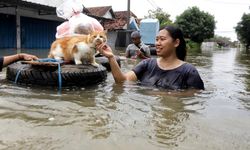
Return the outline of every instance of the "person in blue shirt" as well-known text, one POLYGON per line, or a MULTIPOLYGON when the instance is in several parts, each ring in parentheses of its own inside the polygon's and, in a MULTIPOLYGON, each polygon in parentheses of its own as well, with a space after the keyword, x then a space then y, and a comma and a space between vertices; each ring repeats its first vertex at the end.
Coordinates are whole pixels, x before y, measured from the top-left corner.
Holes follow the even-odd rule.
POLYGON ((186 43, 182 32, 179 28, 172 26, 166 26, 165 28, 161 29, 156 37, 156 44, 155 42, 157 58, 152 58, 143 60, 138 64, 130 71, 126 73, 122 73, 117 63, 111 48, 104 43, 96 47, 100 53, 107 57, 109 60, 112 74, 116 82, 133 81, 138 81, 143 85, 160 87, 161 88, 176 90, 181 89, 204 89, 204 84, 197 70, 193 65, 188 63, 185 61, 186 53, 186 43))
POLYGON ((0 71, 2 71, 2 68, 5 67, 10 64, 15 62, 19 60, 28 60, 26 61, 32 60, 36 60, 39 58, 36 56, 24 53, 20 53, 20 54, 11 55, 2 57, 0 57, 0 71))
POLYGON ((141 39, 141 35, 140 35, 139 31, 133 31, 131 34, 131 38, 133 43, 129 44, 126 49, 126 52, 125 53, 127 58, 132 58, 137 59, 135 58, 144 59, 150 58, 150 51, 149 46, 145 45, 141 39))

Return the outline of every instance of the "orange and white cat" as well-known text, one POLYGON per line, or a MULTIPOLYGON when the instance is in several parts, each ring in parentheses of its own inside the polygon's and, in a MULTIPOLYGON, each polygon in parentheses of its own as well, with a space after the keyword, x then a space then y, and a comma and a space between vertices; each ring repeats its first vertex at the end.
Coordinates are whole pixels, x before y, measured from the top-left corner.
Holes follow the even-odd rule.
POLYGON ((60 38, 56 40, 52 43, 48 57, 53 58, 58 60, 71 61, 73 60, 77 65, 79 64, 83 64, 83 62, 85 62, 89 63, 94 66, 96 67, 100 66, 96 63, 95 58, 95 46, 105 42, 107 41, 106 31, 102 31, 100 32, 92 32, 91 34, 85 35, 78 35, 67 37, 60 38))

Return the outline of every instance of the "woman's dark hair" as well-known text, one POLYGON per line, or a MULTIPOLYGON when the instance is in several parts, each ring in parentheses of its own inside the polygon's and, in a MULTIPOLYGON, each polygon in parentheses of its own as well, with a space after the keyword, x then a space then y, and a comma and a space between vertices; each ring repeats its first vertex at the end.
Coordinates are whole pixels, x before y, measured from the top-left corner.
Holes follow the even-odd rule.
POLYGON ((164 29, 168 31, 170 35, 174 40, 179 39, 180 41, 179 45, 176 49, 176 54, 179 59, 184 61, 186 56, 187 51, 186 50, 186 43, 182 32, 181 29, 178 28, 173 26, 167 26, 162 29, 164 29))

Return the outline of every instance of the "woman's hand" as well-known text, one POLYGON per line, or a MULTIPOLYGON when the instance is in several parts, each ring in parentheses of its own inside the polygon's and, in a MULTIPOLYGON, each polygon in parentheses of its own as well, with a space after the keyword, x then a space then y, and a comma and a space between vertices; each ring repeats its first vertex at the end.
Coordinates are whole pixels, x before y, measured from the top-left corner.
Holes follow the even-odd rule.
POLYGON ((110 58, 114 57, 114 55, 111 48, 109 47, 111 46, 106 45, 108 44, 103 43, 97 46, 96 47, 97 50, 103 55, 108 58, 110 58))
POLYGON ((8 56, 4 56, 3 66, 5 67, 6 66, 17 61, 22 60, 30 61, 33 60, 37 60, 38 58, 37 56, 24 53, 19 53, 21 54, 17 54, 8 56))
POLYGON ((37 56, 29 54, 24 53, 20 53, 19 55, 18 53, 19 60, 26 60, 27 61, 36 60, 39 58, 37 56))

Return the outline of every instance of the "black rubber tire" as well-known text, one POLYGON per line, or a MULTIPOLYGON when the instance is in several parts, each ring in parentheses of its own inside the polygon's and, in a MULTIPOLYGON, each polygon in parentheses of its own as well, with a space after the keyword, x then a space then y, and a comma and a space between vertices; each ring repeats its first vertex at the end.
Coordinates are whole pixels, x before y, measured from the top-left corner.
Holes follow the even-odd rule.
MULTIPOLYGON (((110 62, 109 64, 108 58, 107 58, 103 56, 97 57, 99 56, 95 57, 96 62, 99 64, 102 64, 105 68, 106 66, 107 71, 111 71, 110 62)), ((119 61, 121 61, 119 56, 115 56, 116 58, 116 60, 119 66, 121 67, 121 62, 119 61)))
MULTIPOLYGON (((17 82, 19 84, 30 84, 34 85, 53 86, 58 86, 58 67, 49 67, 33 66, 29 64, 23 64, 19 62, 7 66, 7 70, 6 75, 7 79, 11 81, 15 81, 16 76, 19 70, 21 69, 17 82)), ((100 67, 96 67, 89 65, 66 65, 66 64, 61 66, 62 87, 63 86, 87 86, 97 84, 103 81, 107 78, 107 72, 106 68, 101 65, 98 66, 100 67)))

